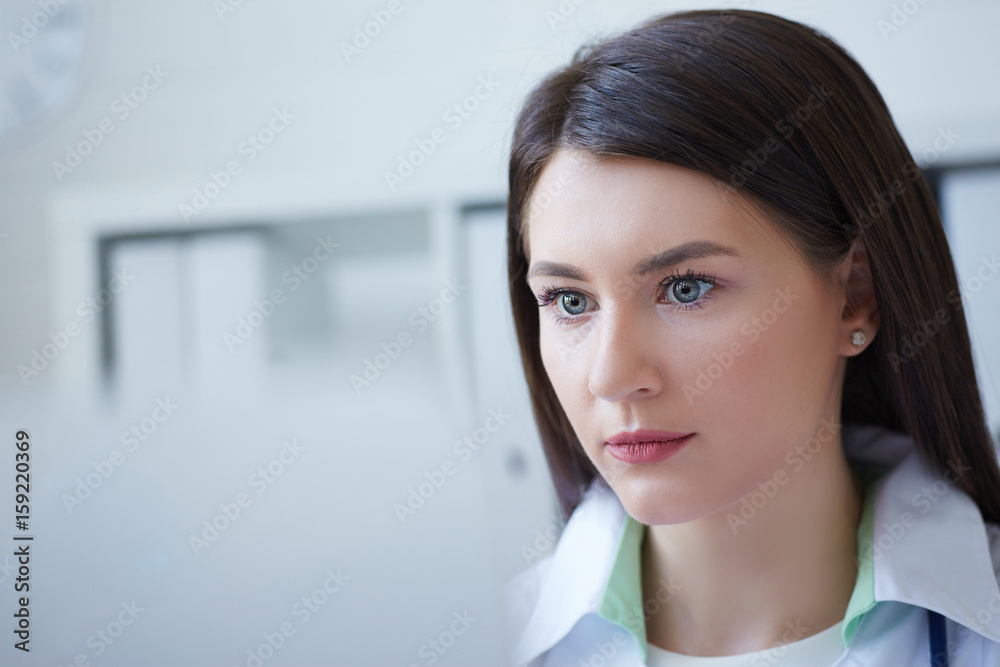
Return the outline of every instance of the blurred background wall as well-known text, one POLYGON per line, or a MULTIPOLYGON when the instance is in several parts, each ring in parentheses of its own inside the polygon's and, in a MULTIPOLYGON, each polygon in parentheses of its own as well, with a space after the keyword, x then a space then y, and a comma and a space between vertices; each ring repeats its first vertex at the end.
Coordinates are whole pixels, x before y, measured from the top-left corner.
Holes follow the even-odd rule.
MULTIPOLYGON (((739 7, 769 11, 822 28, 847 48, 872 76, 939 197, 959 270, 992 431, 1000 432, 1000 283, 993 263, 1000 248, 1000 41, 1000 6, 992 2, 679 2, 558 0, 493 3, 388 1, 326 2, 5 0, 0 12, 0 210, 0 432, 7 443, 23 428, 32 440, 33 646, 18 664, 70 664, 80 656, 105 665, 366 665, 500 665, 506 645, 496 586, 547 553, 561 528, 520 373, 504 282, 506 160, 514 118, 527 90, 583 43, 670 10, 739 7)), ((11 561, 0 558, 4 610, 14 610, 11 561)), ((4 492, 13 495, 13 447, 0 458, 4 492)))

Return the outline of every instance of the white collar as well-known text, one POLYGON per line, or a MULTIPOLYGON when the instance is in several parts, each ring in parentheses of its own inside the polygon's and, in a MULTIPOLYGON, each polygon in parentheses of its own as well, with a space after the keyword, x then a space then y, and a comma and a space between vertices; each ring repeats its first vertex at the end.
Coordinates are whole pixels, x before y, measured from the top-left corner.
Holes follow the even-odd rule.
MULTIPOLYGON (((884 467, 886 472, 871 484, 865 503, 867 517, 859 527, 859 554, 868 554, 867 563, 862 563, 848 613, 855 622, 845 625, 845 637, 856 628, 858 619, 879 602, 894 600, 936 611, 992 640, 1000 643, 1000 596, 994 559, 1000 564, 1000 553, 992 554, 990 539, 979 509, 967 494, 932 471, 917 451, 910 436, 876 425, 842 424, 842 439, 846 458, 884 467)), ((544 573, 534 608, 514 651, 515 664, 527 663, 560 641, 586 613, 597 613, 621 624, 637 637, 643 656, 646 650, 645 628, 642 616, 641 584, 637 574, 622 573, 622 561, 636 556, 638 523, 627 514, 617 497, 600 478, 591 485, 564 528, 553 554, 534 566, 544 573), (609 578, 616 578, 609 612, 609 578), (622 621, 626 606, 640 611, 622 621)))

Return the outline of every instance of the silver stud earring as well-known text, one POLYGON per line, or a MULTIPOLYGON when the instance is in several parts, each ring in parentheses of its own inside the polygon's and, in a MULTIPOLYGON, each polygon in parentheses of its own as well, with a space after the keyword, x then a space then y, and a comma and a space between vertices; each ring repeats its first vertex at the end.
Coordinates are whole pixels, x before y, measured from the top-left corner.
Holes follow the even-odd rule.
POLYGON ((858 329, 853 331, 851 335, 851 340, 853 344, 857 346, 863 346, 866 340, 866 335, 862 330, 858 329))

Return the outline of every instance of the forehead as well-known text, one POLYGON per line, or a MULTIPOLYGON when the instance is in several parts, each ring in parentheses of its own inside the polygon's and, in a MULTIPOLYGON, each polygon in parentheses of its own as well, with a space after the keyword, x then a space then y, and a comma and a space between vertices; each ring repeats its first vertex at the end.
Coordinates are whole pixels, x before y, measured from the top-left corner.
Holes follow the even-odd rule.
POLYGON ((712 177, 697 171, 651 159, 619 156, 599 159, 581 151, 561 149, 555 152, 540 174, 526 208, 527 247, 547 255, 563 250, 575 253, 589 248, 591 254, 598 249, 615 250, 632 255, 636 252, 660 250, 692 240, 710 240, 750 248, 762 242, 762 231, 767 235, 769 225, 761 225, 759 215, 712 177))

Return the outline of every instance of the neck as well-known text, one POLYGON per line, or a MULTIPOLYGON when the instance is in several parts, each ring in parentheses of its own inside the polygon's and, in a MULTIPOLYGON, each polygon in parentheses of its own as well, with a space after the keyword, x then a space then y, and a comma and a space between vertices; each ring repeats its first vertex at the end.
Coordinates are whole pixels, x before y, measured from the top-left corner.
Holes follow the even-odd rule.
POLYGON ((653 598, 664 579, 675 584, 673 595, 658 613, 647 617, 647 641, 667 650, 697 656, 733 655, 763 650, 802 639, 827 629, 843 619, 856 582, 857 529, 862 509, 863 489, 846 462, 839 436, 802 469, 789 475, 789 480, 746 523, 732 524, 733 516, 741 517, 742 498, 714 513, 686 523, 648 526, 642 549, 643 600, 653 598))

